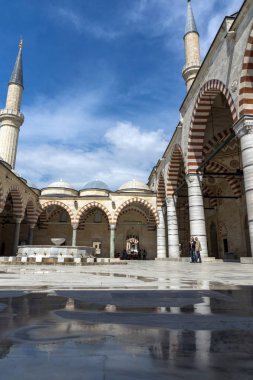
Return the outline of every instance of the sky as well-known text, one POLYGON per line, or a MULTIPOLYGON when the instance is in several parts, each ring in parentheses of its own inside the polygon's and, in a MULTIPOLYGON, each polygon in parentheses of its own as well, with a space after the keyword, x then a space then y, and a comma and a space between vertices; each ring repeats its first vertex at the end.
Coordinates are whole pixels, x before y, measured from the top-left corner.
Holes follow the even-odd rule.
MULTIPOLYGON (((22 35, 24 43, 23 51, 24 91, 21 109, 25 116, 25 121, 20 130, 16 169, 23 177, 32 181, 40 188, 60 179, 67 181, 77 189, 81 189, 90 180, 98 179, 106 182, 111 190, 115 190, 126 181, 133 179, 140 180, 146 183, 152 169, 164 152, 179 120, 179 108, 186 94, 186 88, 181 74, 184 63, 184 51, 183 40, 186 18, 187 0, 16 0, 8 1, 1 0, 0 44, 0 107, 4 109, 8 82, 17 56, 19 39, 22 35)), ((225 16, 235 13, 242 6, 243 0, 192 0, 192 5, 201 40, 201 53, 204 57, 225 16)))

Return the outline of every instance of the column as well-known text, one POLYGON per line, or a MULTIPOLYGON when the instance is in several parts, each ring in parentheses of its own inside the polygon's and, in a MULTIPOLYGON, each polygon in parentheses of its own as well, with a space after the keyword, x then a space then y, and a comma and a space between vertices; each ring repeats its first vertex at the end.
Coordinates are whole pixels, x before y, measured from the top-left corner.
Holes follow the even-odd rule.
POLYGON ((179 248, 178 224, 177 218, 176 207, 176 201, 177 201, 176 197, 172 196, 172 197, 166 199, 167 209, 167 215, 168 237, 168 248, 169 258, 174 258, 178 259, 180 255, 179 248))
POLYGON ((77 234, 78 224, 73 224, 72 227, 73 228, 72 233, 72 247, 75 247, 76 245, 77 238, 77 234))
POLYGON ((19 239, 20 233, 20 229, 21 219, 16 219, 14 234, 12 249, 11 255, 14 256, 16 256, 18 248, 19 239))
POLYGON ((110 225, 110 258, 114 258, 115 256, 115 240, 116 226, 117 225, 114 224, 110 225))
POLYGON ((157 257, 158 259, 162 259, 166 258, 166 238, 165 223, 164 219, 163 210, 162 209, 158 209, 159 220, 159 224, 157 227, 157 257))
POLYGON ((29 225, 28 238, 28 245, 32 245, 33 243, 33 234, 35 226, 35 224, 31 224, 29 225))
POLYGON ((195 173, 196 174, 187 174, 186 179, 188 186, 189 213, 190 229, 190 235, 198 238, 200 242, 202 247, 201 256, 206 258, 208 255, 207 246, 206 227, 205 222, 204 205, 201 185, 202 183, 202 176, 195 173))
POLYGON ((234 130, 237 136, 240 140, 241 146, 242 160, 244 179, 244 183, 246 200, 248 219, 250 240, 251 250, 251 256, 253 256, 253 116, 243 115, 240 119, 234 126, 234 130))

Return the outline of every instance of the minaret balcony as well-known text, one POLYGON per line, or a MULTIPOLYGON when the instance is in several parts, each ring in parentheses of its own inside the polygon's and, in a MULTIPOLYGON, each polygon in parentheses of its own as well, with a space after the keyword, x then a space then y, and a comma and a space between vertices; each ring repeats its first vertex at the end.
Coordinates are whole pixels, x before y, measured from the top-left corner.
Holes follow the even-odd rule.
POLYGON ((8 119, 11 120, 15 123, 15 122, 19 124, 19 126, 23 124, 24 120, 24 115, 20 112, 16 110, 8 109, 1 109, 0 112, 0 122, 2 123, 3 121, 8 119))

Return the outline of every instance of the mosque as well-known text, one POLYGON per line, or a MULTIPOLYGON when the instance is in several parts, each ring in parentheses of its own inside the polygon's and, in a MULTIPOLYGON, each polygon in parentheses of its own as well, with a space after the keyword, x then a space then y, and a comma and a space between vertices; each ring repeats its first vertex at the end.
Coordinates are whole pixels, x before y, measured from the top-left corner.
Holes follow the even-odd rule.
POLYGON ((125 183, 116 191, 111 191, 105 183, 97 180, 89 182, 80 191, 61 180, 40 189, 15 171, 15 165, 19 131, 24 121, 24 116, 21 112, 23 85, 22 58, 22 42, 19 48, 17 59, 9 82, 5 109, 0 109, 0 256, 15 256, 19 245, 50 245, 52 238, 66 238, 66 245, 73 246, 85 245, 95 247, 101 257, 113 257, 126 248, 133 250, 146 248, 148 259, 175 260, 188 255, 189 236, 197 236, 201 242, 203 258, 235 259, 252 258, 253 253, 253 0, 245 0, 237 13, 225 17, 202 64, 200 58, 199 35, 190 0, 188 0, 187 19, 184 40, 186 62, 182 72, 187 88, 187 93, 179 111, 179 122, 163 155, 152 170, 146 184, 135 180, 125 183))

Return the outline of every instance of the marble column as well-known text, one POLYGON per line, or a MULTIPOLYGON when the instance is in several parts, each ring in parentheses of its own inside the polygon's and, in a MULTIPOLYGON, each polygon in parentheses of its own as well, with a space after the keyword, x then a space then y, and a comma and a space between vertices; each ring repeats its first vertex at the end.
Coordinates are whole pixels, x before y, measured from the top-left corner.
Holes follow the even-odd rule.
POLYGON ((33 234, 35 226, 35 224, 31 224, 29 225, 28 238, 28 245, 32 245, 33 243, 33 234))
POLYGON ((110 258, 114 258, 115 256, 115 238, 116 230, 116 226, 117 225, 113 224, 111 225, 110 226, 110 258))
POLYGON ((20 229, 21 219, 16 219, 14 234, 12 248, 11 256, 16 256, 18 248, 19 239, 20 235, 20 229))
POLYGON ((157 257, 158 259, 162 259, 166 258, 166 231, 164 218, 163 211, 161 208, 156 211, 158 211, 159 219, 159 224, 157 227, 157 257))
POLYGON ((167 209, 167 215, 168 237, 168 248, 169 258, 174 258, 178 259, 180 257, 179 246, 178 225, 176 209, 176 204, 177 198, 173 196, 166 199, 167 209))
POLYGON ((186 177, 188 188, 189 213, 190 229, 190 235, 198 238, 201 244, 202 249, 201 254, 202 257, 208 257, 207 242, 206 229, 204 209, 204 204, 201 185, 202 183, 202 176, 194 173, 195 174, 188 174, 186 177))
POLYGON ((248 219, 250 240, 251 250, 251 256, 253 256, 253 116, 243 115, 240 119, 233 127, 235 132, 237 136, 240 140, 241 146, 242 162, 244 178, 244 183, 246 200, 248 219))
POLYGON ((73 224, 72 227, 73 231, 72 229, 72 247, 75 247, 77 242, 77 232, 78 226, 77 224, 73 224))

